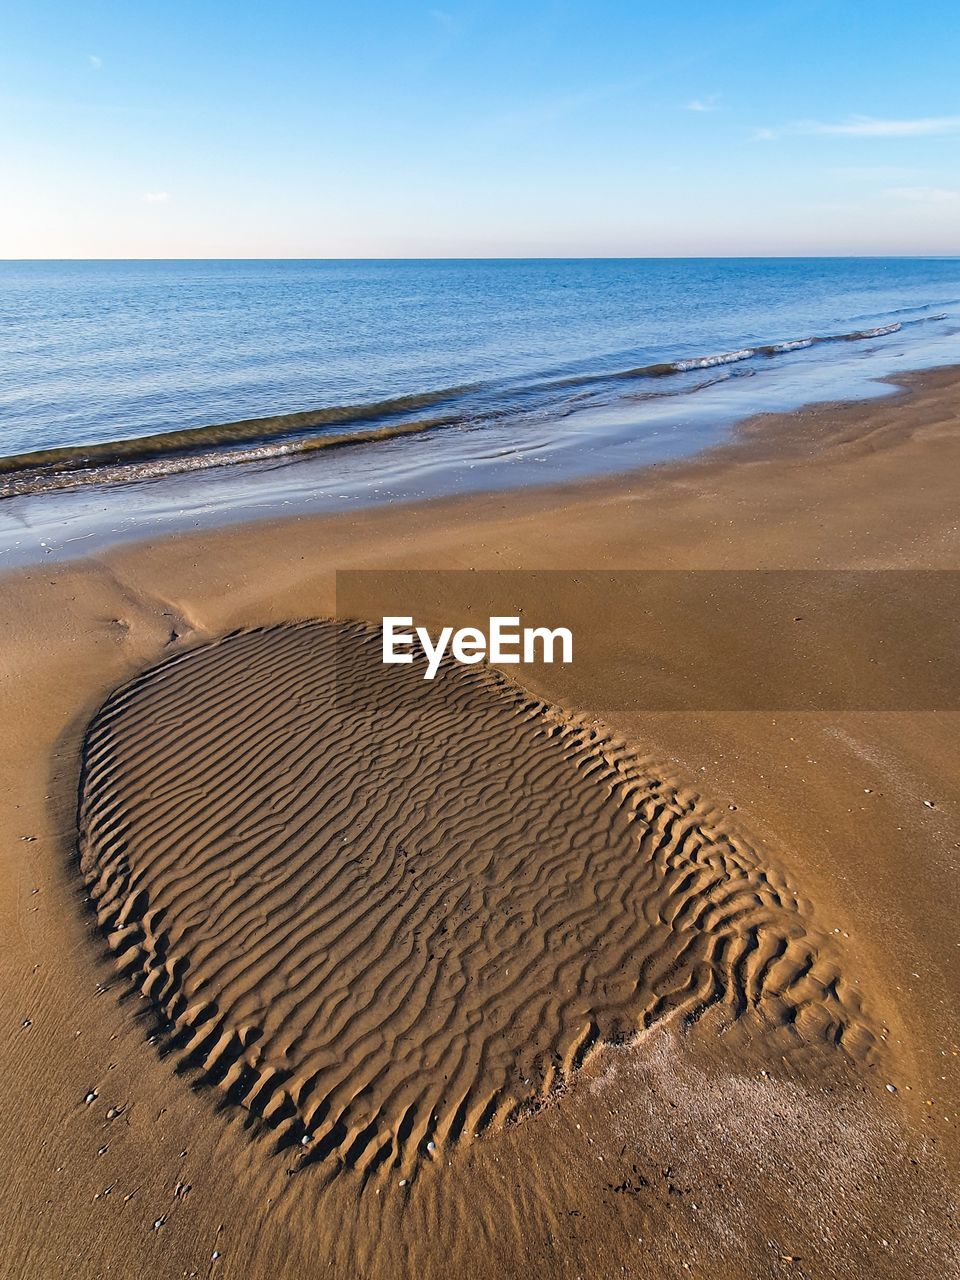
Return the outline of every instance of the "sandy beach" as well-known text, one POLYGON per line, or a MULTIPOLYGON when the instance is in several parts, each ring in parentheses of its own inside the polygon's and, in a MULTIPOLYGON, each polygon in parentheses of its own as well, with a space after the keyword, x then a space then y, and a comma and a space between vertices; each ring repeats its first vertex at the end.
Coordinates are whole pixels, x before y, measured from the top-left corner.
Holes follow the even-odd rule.
MULTIPOLYGON (((0 783, 3 1159, 11 1177, 0 1267, 3 1276, 668 1277, 943 1277, 960 1274, 957 1192, 960 1169, 960 712, 953 710, 643 710, 632 696, 639 633, 616 638, 626 657, 583 675, 576 664, 524 671, 445 665, 433 685, 382 667, 371 613, 338 607, 337 570, 388 570, 413 591, 422 570, 960 570, 960 369, 908 375, 895 396, 752 419, 720 448, 610 480, 193 531, 3 577, 0 783)), ((716 667, 716 633, 707 614, 682 640, 686 657, 716 667)), ((851 680, 863 638, 850 626, 851 680)))

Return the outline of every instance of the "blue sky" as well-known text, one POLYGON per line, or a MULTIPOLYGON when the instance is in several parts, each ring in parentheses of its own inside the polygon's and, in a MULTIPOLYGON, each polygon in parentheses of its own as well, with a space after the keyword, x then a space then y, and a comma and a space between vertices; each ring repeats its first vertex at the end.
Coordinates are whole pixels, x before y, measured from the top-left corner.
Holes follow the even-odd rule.
POLYGON ((541 256, 960 252, 960 24, 953 1, 819 0, 659 3, 442 0, 437 6, 390 0, 251 3, 247 0, 40 0, 3 2, 0 45, 0 257, 357 256, 541 256))

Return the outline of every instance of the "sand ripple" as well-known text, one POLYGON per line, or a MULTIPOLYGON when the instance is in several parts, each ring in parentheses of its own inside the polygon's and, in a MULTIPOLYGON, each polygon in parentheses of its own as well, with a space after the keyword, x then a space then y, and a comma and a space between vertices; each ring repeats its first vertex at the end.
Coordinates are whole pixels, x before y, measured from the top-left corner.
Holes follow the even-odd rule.
POLYGON ((776 871, 724 828, 722 816, 598 729, 572 722, 488 669, 445 666, 431 684, 415 670, 380 665, 378 634, 358 625, 313 622, 233 635, 177 656, 118 689, 95 718, 86 738, 80 809, 81 866, 110 945, 161 1015, 165 1047, 293 1143, 306 1138, 305 1154, 368 1170, 386 1159, 400 1166, 538 1106, 599 1043, 623 1041, 672 1012, 693 1020, 712 1007, 730 1023, 750 1024, 795 1044, 826 1040, 858 1058, 871 1051, 871 1032, 827 938, 812 927, 809 907, 776 871))

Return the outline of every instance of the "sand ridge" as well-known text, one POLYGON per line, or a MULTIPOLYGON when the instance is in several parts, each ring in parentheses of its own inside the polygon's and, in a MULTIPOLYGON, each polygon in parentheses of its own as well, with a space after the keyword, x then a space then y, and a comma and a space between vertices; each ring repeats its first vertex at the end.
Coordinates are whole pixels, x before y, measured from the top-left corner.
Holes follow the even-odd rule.
POLYGON ((828 1042, 857 1060, 870 1059, 878 1043, 854 985, 844 977, 832 938, 814 925, 810 905, 695 792, 681 787, 600 728, 568 718, 491 669, 445 663, 432 683, 416 669, 382 666, 378 632, 359 624, 313 621, 233 634, 179 654, 140 675, 109 698, 85 736, 79 819, 81 867, 110 947, 159 1015, 164 1050, 275 1130, 280 1146, 299 1145, 302 1159, 369 1174, 382 1165, 411 1174, 417 1161, 536 1108, 570 1077, 594 1046, 625 1041, 673 1013, 693 1022, 711 1008, 730 1026, 769 1035, 782 1053, 828 1042))

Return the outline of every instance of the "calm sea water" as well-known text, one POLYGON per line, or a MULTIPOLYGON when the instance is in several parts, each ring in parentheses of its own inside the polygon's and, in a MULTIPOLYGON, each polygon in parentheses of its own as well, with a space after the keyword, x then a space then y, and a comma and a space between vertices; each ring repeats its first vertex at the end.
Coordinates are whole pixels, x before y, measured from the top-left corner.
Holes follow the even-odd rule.
POLYGON ((347 498, 374 477, 379 488, 414 474, 448 472, 450 489, 501 483, 508 472, 524 482, 610 469, 700 448, 716 439, 717 425, 757 410, 794 407, 812 400, 877 393, 876 377, 960 359, 960 259, 723 260, 12 262, 0 262, 0 495, 155 478, 172 472, 215 471, 204 483, 228 489, 229 462, 274 466, 308 452, 314 488, 332 485, 347 498), (345 438, 362 443, 317 454, 345 438))

